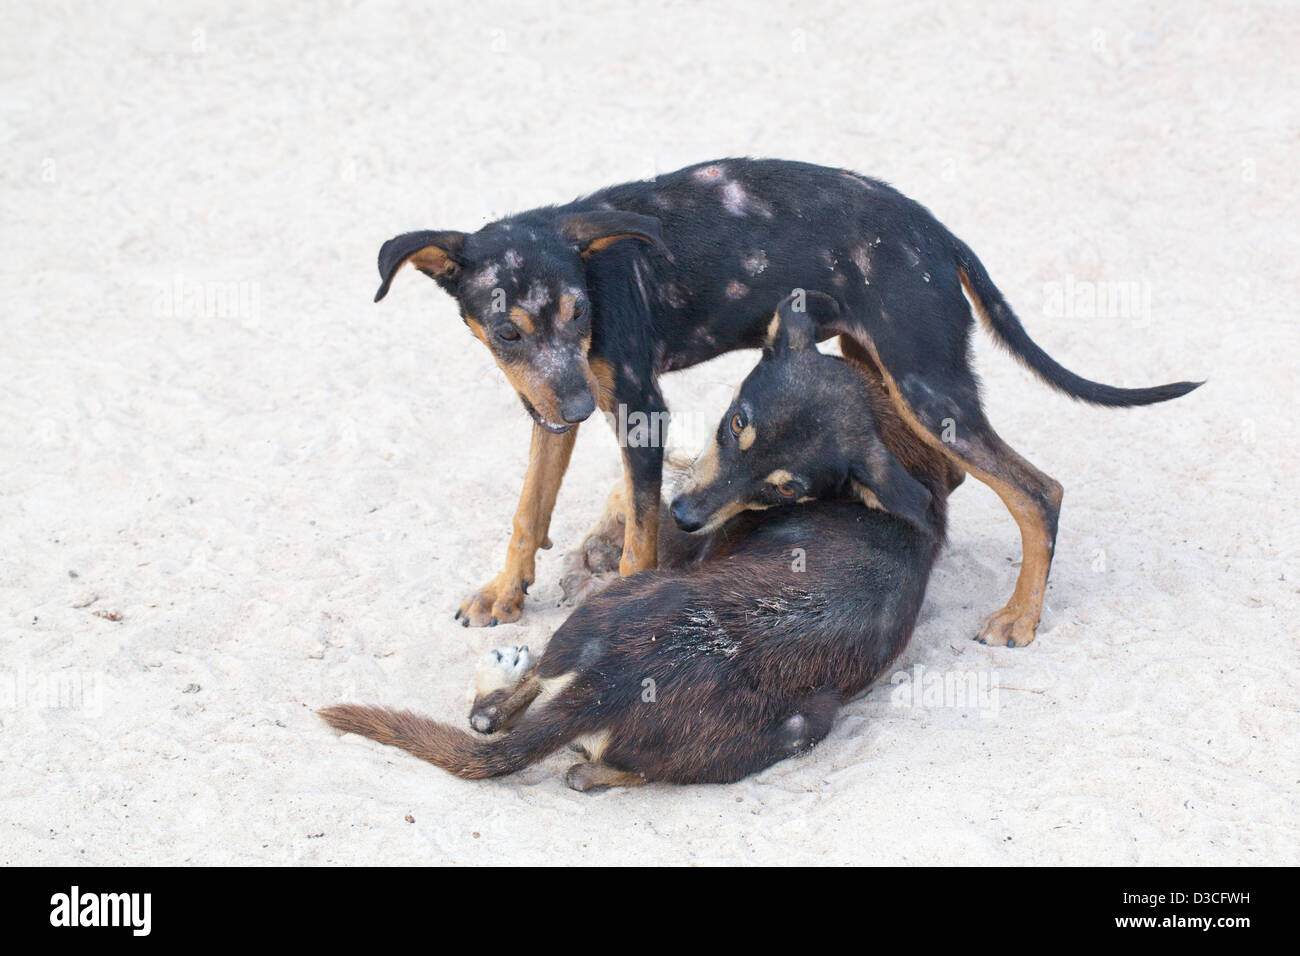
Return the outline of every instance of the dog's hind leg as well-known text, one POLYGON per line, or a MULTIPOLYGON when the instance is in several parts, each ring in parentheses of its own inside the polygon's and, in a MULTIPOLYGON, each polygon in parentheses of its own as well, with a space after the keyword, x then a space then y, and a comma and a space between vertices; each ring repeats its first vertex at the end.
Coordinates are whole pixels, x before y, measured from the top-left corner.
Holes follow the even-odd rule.
POLYGON ((985 421, 969 428, 969 433, 953 439, 955 457, 968 471, 995 491, 1016 520, 1022 539, 1022 562, 1013 593, 1006 606, 988 618, 978 638, 983 643, 1001 646, 1022 647, 1033 641, 1040 616, 1055 545, 1063 489, 1060 484, 1037 469, 1006 444, 985 421))
POLYGON ((482 734, 506 730, 513 726, 541 691, 541 682, 537 679, 535 662, 528 647, 500 647, 485 654, 479 663, 476 675, 476 696, 471 708, 469 721, 472 728, 482 734))
POLYGON ((570 767, 565 776, 565 782, 571 788, 580 792, 586 792, 598 788, 619 786, 624 787, 640 786, 646 783, 645 777, 638 773, 617 770, 603 763, 577 763, 570 767))
POLYGON ((625 481, 619 481, 607 499, 604 512, 588 532, 580 545, 565 555, 561 572, 560 584, 566 603, 580 604, 619 577, 619 567, 624 545, 628 507, 625 481))
POLYGON ((1024 647, 1033 641, 1040 616, 1055 545, 1063 488, 1059 483, 1036 468, 1002 440, 981 415, 954 418, 944 446, 954 460, 997 493, 1017 523, 1022 538, 1022 562, 1013 593, 1006 606, 989 617, 977 637, 983 643, 1000 646, 1024 647))
POLYGON ((774 741, 781 752, 780 757, 788 756, 809 750, 824 738, 830 731, 841 704, 840 694, 832 689, 825 689, 811 694, 801 702, 796 713, 779 724, 772 733, 774 741))
POLYGON ((977 639, 986 644, 1020 647, 1032 643, 1039 620, 1054 548, 1063 489, 1057 481, 1040 471, 1006 444, 989 425, 980 406, 975 378, 968 368, 950 369, 938 376, 915 370, 900 371, 883 362, 871 337, 859 329, 851 333, 879 368, 895 410, 917 435, 996 492, 1016 520, 1022 539, 1022 564, 1012 596, 1003 608, 989 617, 977 639))
POLYGON ((841 704, 840 693, 830 688, 813 692, 795 704, 793 712, 774 721, 767 717, 767 724, 754 724, 747 722, 758 715, 734 713, 727 716, 734 722, 733 736, 714 749, 713 764, 709 769, 707 779, 714 782, 731 782, 761 771, 783 760, 806 753, 829 734, 841 704))

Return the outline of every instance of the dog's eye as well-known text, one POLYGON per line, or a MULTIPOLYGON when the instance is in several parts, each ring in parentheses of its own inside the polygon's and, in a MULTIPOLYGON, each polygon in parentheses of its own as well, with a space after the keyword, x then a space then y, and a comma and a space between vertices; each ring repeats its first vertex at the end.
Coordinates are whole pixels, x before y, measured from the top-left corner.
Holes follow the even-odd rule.
POLYGON ((571 321, 579 321, 586 317, 588 309, 586 302, 578 302, 575 306, 571 321))
POLYGON ((796 494, 796 487, 790 482, 785 482, 776 486, 778 493, 785 498, 793 498, 796 494))
POLYGON ((508 325, 498 331, 498 336, 502 339, 509 342, 517 341, 522 335, 516 326, 508 325))
POLYGON ((736 413, 730 418, 730 430, 733 436, 739 437, 745 426, 745 421, 742 414, 736 413))

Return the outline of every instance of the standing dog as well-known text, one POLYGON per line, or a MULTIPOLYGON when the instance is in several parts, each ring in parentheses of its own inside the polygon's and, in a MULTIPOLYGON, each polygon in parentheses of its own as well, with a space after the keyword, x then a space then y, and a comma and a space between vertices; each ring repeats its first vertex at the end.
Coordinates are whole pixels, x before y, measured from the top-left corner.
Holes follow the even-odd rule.
POLYGON ((460 776, 475 778, 512 773, 575 741, 589 760, 570 768, 566 780, 575 790, 658 781, 681 783, 731 782, 811 747, 827 734, 841 704, 864 690, 897 657, 911 634, 942 539, 950 472, 942 456, 917 440, 896 417, 884 392, 842 360, 817 352, 812 323, 786 305, 767 350, 719 428, 719 442, 744 447, 743 454, 716 453, 700 461, 680 502, 717 534, 691 536, 664 528, 660 569, 617 581, 579 607, 554 634, 536 665, 526 648, 501 648, 486 657, 470 719, 476 731, 506 730, 490 741, 415 714, 350 704, 321 711, 332 726, 397 746, 460 776), (735 416, 747 416, 738 432, 735 416))
MULTIPOLYGON (((979 639, 991 644, 1023 646, 1034 638, 1054 547, 1062 487, 1005 445, 985 419, 969 357, 969 338, 974 322, 967 294, 992 334, 1047 383, 1086 403, 1116 407, 1145 405, 1184 395, 1199 382, 1128 390, 1088 381, 1063 368, 1032 341, 973 252, 920 205, 881 182, 848 171, 786 161, 727 158, 647 180, 611 187, 565 205, 531 210, 487 225, 476 232, 428 231, 403 234, 385 243, 379 253, 380 300, 403 263, 410 262, 455 297, 468 328, 488 347, 535 422, 529 464, 503 571, 461 605, 456 616, 470 626, 517 620, 574 442, 574 428, 598 407, 608 413, 666 414, 656 377, 732 350, 762 344, 771 304, 795 289, 823 292, 838 302, 832 321, 817 328, 818 339, 837 333, 850 340, 855 359, 874 366, 898 414, 921 439, 994 489, 1019 523, 1024 557, 1012 598, 985 623, 979 639)), ((630 511, 619 570, 626 575, 652 567, 656 563, 662 455, 658 442, 628 442, 623 452, 630 511)))

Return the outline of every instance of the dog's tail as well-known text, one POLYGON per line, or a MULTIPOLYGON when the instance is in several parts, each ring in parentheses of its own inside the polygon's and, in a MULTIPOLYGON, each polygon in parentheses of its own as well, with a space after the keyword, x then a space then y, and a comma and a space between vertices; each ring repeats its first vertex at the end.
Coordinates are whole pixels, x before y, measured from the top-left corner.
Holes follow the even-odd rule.
POLYGON ((963 287, 976 306, 976 310, 990 332, 1020 360, 1049 384, 1076 399, 1093 404, 1110 407, 1127 407, 1153 404, 1180 397, 1200 386, 1203 382, 1184 381, 1145 388, 1122 388, 1094 382, 1077 375, 1060 365, 1032 340, 988 274, 984 266, 969 247, 950 233, 963 287))
POLYGON ((514 730, 493 739, 477 738, 464 731, 408 711, 399 711, 381 707, 349 704, 328 707, 317 712, 325 721, 340 731, 356 733, 405 750, 460 777, 475 779, 514 773, 556 751, 582 732, 580 716, 552 703, 524 721, 514 730))

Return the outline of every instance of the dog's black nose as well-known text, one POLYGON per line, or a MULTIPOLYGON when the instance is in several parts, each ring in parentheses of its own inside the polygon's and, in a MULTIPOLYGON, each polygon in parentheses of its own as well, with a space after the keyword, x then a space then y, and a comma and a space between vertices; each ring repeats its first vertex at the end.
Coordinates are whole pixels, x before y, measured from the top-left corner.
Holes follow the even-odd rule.
POLYGON ((559 409, 565 424, 576 424, 584 421, 591 415, 595 408, 595 400, 589 392, 584 391, 564 400, 559 409))
POLYGON ((702 524, 698 517, 692 513, 684 497, 680 497, 675 500, 670 509, 673 519, 680 529, 688 533, 698 531, 702 524))

